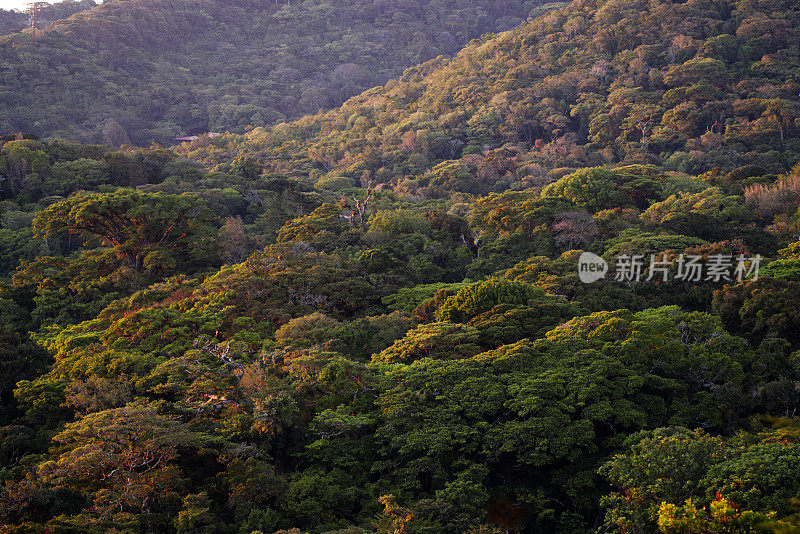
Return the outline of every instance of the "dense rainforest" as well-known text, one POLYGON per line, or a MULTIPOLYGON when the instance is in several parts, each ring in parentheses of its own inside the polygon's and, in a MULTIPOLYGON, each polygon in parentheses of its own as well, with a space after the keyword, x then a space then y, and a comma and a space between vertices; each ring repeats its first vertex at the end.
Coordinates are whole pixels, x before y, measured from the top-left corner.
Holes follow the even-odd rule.
POLYGON ((264 126, 338 105, 345 99, 401 73, 403 69, 441 55, 452 55, 470 40, 485 33, 512 28, 542 7, 540 0, 477 1, 441 0, 313 0, 287 2, 246 0, 114 0, 54 23, 35 37, 28 31, 0 38, 0 131, 64 136, 74 140, 146 146, 153 142, 170 143, 176 137, 214 131, 244 131, 245 127, 264 126))
MULTIPOLYGON (((256 157, 271 170, 287 174, 327 178, 340 176, 384 182, 426 196, 435 195, 437 172, 467 168, 491 150, 500 167, 512 165, 518 178, 533 182, 563 175, 569 169, 618 163, 655 164, 669 171, 698 174, 715 169, 728 171, 751 164, 771 173, 785 172, 800 156, 796 135, 800 104, 797 28, 800 14, 793 2, 636 2, 581 2, 553 11, 513 31, 486 37, 469 45, 453 59, 439 58, 406 71, 401 78, 349 100, 341 108, 269 129, 256 128, 244 134, 197 141, 183 152, 211 165, 229 162, 243 155, 256 157)), ((460 184, 454 179, 448 189, 485 193, 497 184, 491 178, 480 184, 460 184)))
MULTIPOLYGON (((576 0, 566 6, 543 5, 538 17, 473 41, 453 57, 429 60, 329 111, 268 125, 220 123, 237 131, 164 148, 96 144, 86 125, 106 126, 87 115, 79 123, 52 116, 30 132, 0 136, 0 533, 427 534, 666 534, 800 532, 800 8, 791 0, 576 0), (606 277, 587 283, 579 267, 588 253, 609 266, 606 277), (625 276, 625 258, 642 260, 639 276, 625 276)), ((27 64, 88 36, 156 34, 201 11, 181 2, 128 0, 98 7, 56 24, 35 44, 23 33, 2 42, 27 64), (159 20, 167 4, 176 15, 159 20)), ((248 99, 262 62, 291 60, 300 74, 280 90, 293 91, 311 84, 297 58, 306 46, 328 46, 287 21, 269 26, 269 39, 286 40, 286 55, 247 61, 229 49, 225 56, 239 73, 227 86, 214 85, 227 68, 215 51, 185 68, 208 76, 206 89, 248 99)), ((333 23, 325 28, 411 31, 420 17, 379 18, 418 3, 340 1, 353 24, 333 23)), ((230 22, 248 6, 201 1, 204 23, 192 20, 202 44, 212 31, 236 40, 250 30, 230 22)), ((142 140, 174 119, 160 110, 154 127, 131 95, 150 90, 121 84, 108 91, 118 109, 141 121, 142 140)), ((372 55, 384 76, 424 57, 415 38, 394 41, 393 56, 372 55)), ((484 19, 459 15, 452 24, 504 26, 502 4, 486 2, 484 19)), ((269 4, 272 16, 330 4, 269 4)), ((12 108, 29 114, 46 112, 18 100, 12 108)), ((90 83, 77 70, 59 83, 90 83)), ((173 102, 192 102, 187 92, 173 102)))
MULTIPOLYGON (((37 28, 42 28, 58 20, 67 18, 76 13, 95 7, 96 3, 92 0, 62 0, 62 1, 41 6, 37 13, 37 28)), ((28 13, 17 10, 12 10, 0 9, 0 35, 19 32, 29 27, 30 20, 28 13)))

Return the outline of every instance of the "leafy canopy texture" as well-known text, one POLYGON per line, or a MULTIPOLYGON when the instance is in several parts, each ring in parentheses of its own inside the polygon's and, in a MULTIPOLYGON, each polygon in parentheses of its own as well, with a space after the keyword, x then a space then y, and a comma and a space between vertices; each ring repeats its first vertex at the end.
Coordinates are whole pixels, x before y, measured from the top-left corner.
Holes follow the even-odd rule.
POLYGON ((571 3, 354 0, 288 2, 119 0, 99 5, 39 32, 0 36, 0 127, 106 141, 105 146, 13 133, 0 136, 0 531, 12 534, 141 533, 270 534, 740 534, 800 531, 800 185, 798 8, 788 0, 576 0, 571 3), (485 32, 514 26, 512 30, 475 39, 455 56, 431 59, 333 109, 287 123, 307 109, 315 112, 485 32), (171 148, 119 146, 217 127, 234 131, 171 148), (609 262, 605 279, 584 283, 577 268, 585 252, 609 262), (642 257, 638 281, 615 276, 621 254, 642 257), (723 269, 687 277, 687 258, 723 269))
POLYGON ((119 190, 109 194, 97 193, 79 193, 66 200, 53 204, 39 213, 33 222, 34 234, 38 236, 47 236, 57 233, 77 234, 90 241, 95 240, 98 244, 112 248, 131 269, 142 271, 157 262, 184 260, 201 253, 205 240, 213 234, 215 217, 198 197, 191 195, 146 194, 133 190, 119 190))
MULTIPOLYGON (((484 33, 509 29, 525 20, 538 1, 468 2, 454 0, 409 2, 358 0, 291 2, 253 2, 246 0, 173 0, 165 2, 109 1, 48 26, 49 10, 44 8, 36 37, 27 31, 0 37, 0 97, 5 105, 0 111, 0 131, 64 136, 89 142, 104 142, 113 146, 173 142, 173 138, 210 132, 243 131, 249 127, 264 126, 341 104, 345 99, 401 73, 404 69, 442 55, 450 55, 484 33)), ((72 10, 89 7, 84 0, 72 10)))

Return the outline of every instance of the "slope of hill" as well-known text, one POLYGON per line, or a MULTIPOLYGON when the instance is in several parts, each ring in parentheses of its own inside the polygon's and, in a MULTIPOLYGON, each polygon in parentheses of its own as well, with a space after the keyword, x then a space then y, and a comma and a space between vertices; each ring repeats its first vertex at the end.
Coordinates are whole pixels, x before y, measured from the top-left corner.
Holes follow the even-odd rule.
POLYGON ((205 0, 127 0, 105 4, 53 25, 34 43, 26 33, 0 39, 0 99, 5 104, 0 111, 0 131, 24 131, 40 135, 60 135, 79 140, 146 145, 153 141, 166 142, 176 136, 211 131, 241 131, 247 125, 259 126, 341 104, 344 99, 400 73, 402 69, 442 54, 453 54, 474 36, 518 25, 539 2, 516 0, 511 2, 440 0, 395 1, 391 0, 309 0, 299 3, 205 0))
POLYGON ((256 129, 245 135, 199 141, 183 151, 214 165, 247 155, 256 157, 274 171, 318 178, 345 174, 351 178, 406 184, 403 190, 416 190, 421 183, 406 180, 447 160, 465 158, 464 165, 475 163, 474 155, 506 145, 510 150, 499 164, 518 178, 539 179, 551 169, 620 162, 664 164, 668 170, 699 173, 717 167, 727 171, 743 165, 759 165, 763 172, 783 172, 800 158, 800 81, 798 4, 779 0, 739 2, 724 0, 691 0, 687 2, 611 2, 584 0, 550 13, 518 29, 475 42, 451 60, 438 59, 407 71, 402 78, 353 98, 341 108, 270 129, 256 129))
MULTIPOLYGON (((95 7, 96 3, 92 0, 63 0, 60 2, 46 5, 40 8, 38 15, 38 27, 42 28, 58 20, 67 18, 76 13, 95 7)), ((27 13, 17 10, 8 10, 0 9, 0 35, 11 33, 19 32, 29 27, 29 17, 27 13)))
POLYGON ((5 34, 20 31, 25 28, 29 20, 26 14, 17 10, 8 10, 0 9, 0 34, 5 34))

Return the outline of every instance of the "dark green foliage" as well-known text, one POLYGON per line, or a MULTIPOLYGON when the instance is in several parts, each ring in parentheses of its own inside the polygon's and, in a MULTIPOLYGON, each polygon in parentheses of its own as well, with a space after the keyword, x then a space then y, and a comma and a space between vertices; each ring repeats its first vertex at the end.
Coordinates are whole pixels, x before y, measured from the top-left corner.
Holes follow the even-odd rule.
POLYGON ((257 128, 242 136, 225 136, 209 143, 194 142, 184 152, 212 163, 227 162, 241 154, 258 155, 259 161, 279 172, 295 172, 317 178, 346 175, 365 185, 369 180, 386 184, 408 198, 437 198, 504 189, 518 180, 537 187, 572 173, 572 177, 549 186, 549 191, 567 190, 566 198, 573 199, 569 186, 585 180, 587 189, 574 199, 592 208, 635 206, 641 210, 669 189, 652 165, 662 165, 665 171, 696 174, 708 171, 735 194, 742 194, 742 179, 785 172, 797 162, 800 152, 796 119, 800 116, 797 86, 797 14, 791 2, 734 4, 726 1, 676 3, 639 1, 620 5, 594 0, 555 10, 510 32, 478 39, 451 60, 437 59, 405 72, 402 78, 357 96, 337 110, 273 128, 257 128), (626 169, 615 173, 596 166, 625 162, 626 169), (303 157, 295 157, 297 147, 303 147, 303 157))
POLYGON ((645 533, 658 533, 659 513, 663 514, 663 503, 681 505, 689 499, 700 502, 709 502, 724 494, 733 502, 736 509, 747 510, 779 510, 782 515, 789 511, 786 507, 797 493, 797 431, 793 427, 758 435, 742 434, 730 439, 713 436, 701 431, 690 431, 682 427, 657 429, 657 430, 632 436, 630 449, 602 466, 601 473, 608 477, 618 490, 605 498, 605 503, 609 510, 605 520, 608 526, 645 533))
POLYGON ((769 263, 762 271, 763 275, 776 279, 795 281, 800 281, 800 260, 794 259, 789 259, 785 260, 776 260, 769 263))
POLYGON ((798 299, 800 295, 800 283, 790 279, 762 277, 757 280, 744 282, 715 292, 713 304, 715 312, 720 315, 727 326, 733 331, 737 331, 749 336, 757 342, 765 338, 775 337, 789 339, 796 347, 800 340, 800 311, 798 299))
MULTIPOLYGON (((42 28, 57 20, 67 18, 72 15, 89 9, 97 5, 93 0, 62 0, 62 1, 46 5, 39 8, 37 15, 37 27, 42 28)), ((23 30, 29 27, 29 15, 19 10, 10 10, 0 9, 0 35, 18 32, 23 30)))
MULTIPOLYGON (((77 17, 58 21, 34 38, 27 32, 0 38, 0 99, 5 104, 0 112, 0 131, 22 131, 45 135, 60 134, 90 142, 104 142, 113 146, 172 142, 176 136, 236 130, 269 125, 340 104, 349 97, 397 75, 405 69, 443 54, 451 55, 470 40, 488 32, 507 30, 524 20, 537 2, 443 2, 318 1, 297 3, 266 3, 180 0, 164 5, 125 1, 106 2, 77 17)), ((42 18, 52 20, 47 10, 42 18)))
POLYGON ((480 352, 480 348, 477 344, 479 333, 477 329, 467 326, 444 322, 428 324, 420 326, 410 332, 402 339, 397 341, 390 347, 375 356, 373 361, 392 363, 410 363, 421 358, 444 359, 455 359, 471 357, 480 352))
POLYGON ((51 205, 37 215, 33 222, 34 235, 44 237, 61 234, 78 235, 87 242, 112 249, 124 266, 137 272, 148 271, 172 271, 182 262, 181 271, 192 270, 192 265, 212 263, 214 251, 210 246, 214 220, 213 214, 198 197, 191 195, 174 195, 141 193, 134 190, 119 190, 111 194, 76 194, 65 200, 51 205))

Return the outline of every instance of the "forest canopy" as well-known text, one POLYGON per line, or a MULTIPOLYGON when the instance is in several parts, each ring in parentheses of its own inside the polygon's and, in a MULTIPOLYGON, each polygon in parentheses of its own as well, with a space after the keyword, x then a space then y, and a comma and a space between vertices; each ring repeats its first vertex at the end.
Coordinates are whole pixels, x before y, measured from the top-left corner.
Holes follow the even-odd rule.
POLYGON ((51 26, 34 41, 30 32, 1 37, 4 114, 41 132, 0 135, 0 531, 9 533, 410 534, 609 534, 790 533, 800 531, 800 117, 798 8, 789 0, 575 1, 567 5, 337 1, 276 4, 233 2, 109 2, 51 26), (218 127, 234 131, 165 148, 149 140, 218 127), (336 104, 409 66, 400 77, 348 99, 342 106, 291 121, 290 117, 336 104), (578 267, 587 257, 608 269, 589 282, 578 267), (30 104, 47 89, 71 86, 40 108, 30 104), (620 270, 621 258, 641 259, 637 276, 620 270), (63 69, 57 81, 37 77, 51 67, 63 69), (482 34, 452 58, 437 57, 482 34), (302 96, 308 86, 335 92, 302 96), (83 94, 93 106, 71 107, 83 94), (357 57, 371 61, 337 70, 357 57), (89 98, 86 83, 106 96, 89 98), (160 52, 145 60, 147 45, 160 52))
POLYGON ((484 33, 510 29, 523 21, 542 3, 537 0, 500 2, 447 0, 439 1, 348 0, 289 2, 253 2, 249 0, 171 0, 167 1, 121 0, 108 2, 46 27, 35 35, 28 31, 0 38, 0 132, 22 132, 118 145, 127 144, 173 143, 173 138, 210 132, 243 131, 248 127, 265 126, 339 105, 345 99, 401 73, 403 69, 442 55, 452 55, 468 42, 484 33))

